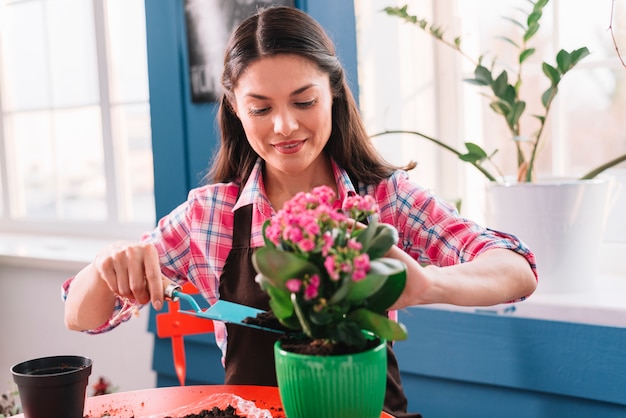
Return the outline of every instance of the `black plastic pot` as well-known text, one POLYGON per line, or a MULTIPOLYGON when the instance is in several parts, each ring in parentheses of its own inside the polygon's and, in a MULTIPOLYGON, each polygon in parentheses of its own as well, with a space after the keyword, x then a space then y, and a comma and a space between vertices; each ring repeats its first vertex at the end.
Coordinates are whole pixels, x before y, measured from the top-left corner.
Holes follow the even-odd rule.
POLYGON ((83 418, 83 413, 87 386, 92 367, 92 360, 86 357, 68 355, 64 356, 52 356, 25 361, 12 367, 11 371, 14 381, 17 385, 25 418, 83 418))

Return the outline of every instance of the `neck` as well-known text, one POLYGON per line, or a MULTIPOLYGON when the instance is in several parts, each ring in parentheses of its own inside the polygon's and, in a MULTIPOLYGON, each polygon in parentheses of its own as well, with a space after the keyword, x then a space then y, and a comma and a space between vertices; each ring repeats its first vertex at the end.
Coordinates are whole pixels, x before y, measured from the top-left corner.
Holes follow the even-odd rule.
POLYGON ((319 159, 317 163, 312 165, 302 172, 295 175, 274 170, 272 167, 265 167, 264 178, 265 191, 274 209, 278 210, 282 208, 285 202, 291 199, 299 192, 308 192, 316 187, 324 185, 331 187, 337 194, 337 188, 330 160, 327 156, 319 159))

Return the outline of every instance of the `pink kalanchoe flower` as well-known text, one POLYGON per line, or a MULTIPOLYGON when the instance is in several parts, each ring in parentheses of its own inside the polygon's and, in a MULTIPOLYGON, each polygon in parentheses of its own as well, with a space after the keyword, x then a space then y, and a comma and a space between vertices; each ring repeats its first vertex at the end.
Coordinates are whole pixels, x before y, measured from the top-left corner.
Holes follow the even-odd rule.
POLYGON ((368 254, 364 253, 364 254, 357 255, 354 259, 353 262, 355 269, 361 269, 359 270, 369 271, 370 267, 370 259, 368 254))
POLYGON ((352 274, 352 278, 355 282, 361 280, 365 278, 370 269, 370 260, 368 254, 360 254, 354 258, 353 262, 354 270, 352 274))
POLYGON ((302 230, 296 226, 289 225, 291 226, 287 226, 284 230, 283 236, 286 241, 289 241, 295 243, 293 244, 298 244, 303 238, 302 230))
POLYGON ((342 210, 347 213, 354 214, 352 213, 359 212, 368 215, 375 213, 378 209, 377 204, 371 196, 367 195, 363 196, 359 195, 354 195, 346 198, 342 206, 342 210))
POLYGON ((339 279, 339 272, 336 268, 335 257, 336 256, 332 255, 327 257, 326 258, 324 262, 324 266, 331 279, 335 281, 339 279))
POLYGON ((330 187, 326 186, 320 186, 313 189, 312 193, 316 194, 318 198, 320 204, 330 205, 333 203, 332 200, 333 199, 335 195, 334 191, 330 187))
POLYGON ((310 280, 307 286, 306 285, 304 296, 305 300, 311 300, 317 297, 319 292, 320 278, 318 275, 315 275, 311 276, 310 280))
POLYGON ((286 281, 285 285, 288 290, 293 293, 295 293, 299 292, 302 285, 302 283, 300 279, 294 278, 286 281))
POLYGON ((281 229, 280 225, 274 223, 270 223, 270 225, 266 228, 265 233, 267 238, 275 245, 279 245, 280 241, 281 233, 281 229))
POLYGON ((355 269, 352 273, 351 277, 354 282, 357 282, 364 279, 366 276, 367 275, 365 271, 357 269, 355 269))
POLYGON ((358 251, 362 249, 362 244, 354 239, 350 239, 348 242, 348 248, 353 250, 357 250, 358 251))
POLYGON ((315 246, 315 241, 309 238, 301 239, 298 243, 298 247, 304 252, 310 252, 314 250, 316 245, 315 246))
POLYGON ((329 253, 330 249, 331 249, 334 242, 333 238, 330 232, 325 232, 323 236, 322 237, 323 241, 322 248, 322 254, 325 258, 329 253))

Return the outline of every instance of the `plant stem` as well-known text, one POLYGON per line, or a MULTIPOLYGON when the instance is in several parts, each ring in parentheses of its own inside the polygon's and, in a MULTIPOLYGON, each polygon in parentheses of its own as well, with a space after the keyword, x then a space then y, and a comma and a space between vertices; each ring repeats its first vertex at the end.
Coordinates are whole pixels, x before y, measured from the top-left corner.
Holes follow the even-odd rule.
MULTIPOLYGON (((451 152, 458 156, 460 159, 464 154, 456 149, 441 141, 437 139, 424 134, 417 131, 403 130, 386 130, 381 132, 371 135, 371 138, 389 134, 409 134, 418 136, 430 141, 451 152)), ((484 168, 480 164, 473 161, 467 161, 472 165, 484 175, 488 180, 493 182, 497 181, 495 177, 484 168)))
POLYGON ((626 154, 624 154, 594 169, 586 174, 579 179, 583 180, 587 180, 592 179, 604 171, 626 160, 626 154))

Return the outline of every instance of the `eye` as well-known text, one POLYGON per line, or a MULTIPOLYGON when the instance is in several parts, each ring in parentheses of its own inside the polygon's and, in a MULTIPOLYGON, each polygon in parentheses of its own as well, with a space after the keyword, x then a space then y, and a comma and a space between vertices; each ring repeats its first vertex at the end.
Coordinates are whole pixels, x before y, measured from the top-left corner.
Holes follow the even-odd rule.
POLYGON ((317 99, 314 99, 309 101, 303 102, 297 102, 296 101, 295 106, 302 109, 306 109, 311 107, 315 105, 317 103, 317 99))
POLYGON ((251 116, 261 116, 267 113, 268 112, 270 108, 268 107, 264 108, 251 108, 248 110, 248 114, 251 116))

